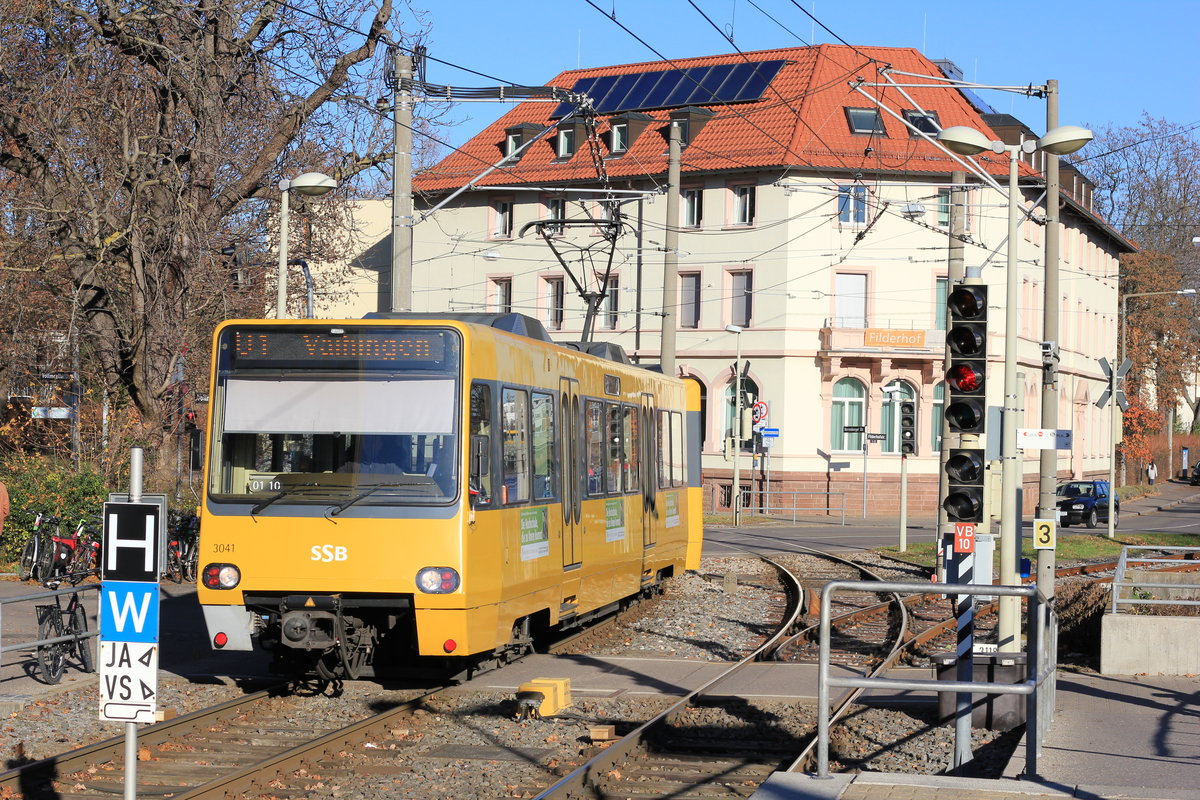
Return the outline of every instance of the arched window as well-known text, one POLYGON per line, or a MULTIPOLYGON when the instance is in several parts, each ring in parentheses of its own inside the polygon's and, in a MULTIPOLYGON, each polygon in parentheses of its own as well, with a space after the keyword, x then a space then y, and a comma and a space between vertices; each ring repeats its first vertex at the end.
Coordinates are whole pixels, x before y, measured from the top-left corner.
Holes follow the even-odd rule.
POLYGON ((845 426, 865 426, 865 389, 862 383, 852 378, 845 378, 834 384, 831 412, 831 449, 837 451, 862 450, 864 437, 862 433, 845 433, 845 426))
MULTIPOLYGON (((725 412, 724 439, 727 440, 734 436, 734 424, 736 413, 736 392, 737 383, 736 379, 726 385, 725 396, 725 412)), ((744 412, 748 417, 751 404, 760 397, 758 385, 751 378, 743 377, 741 383, 743 394, 743 406, 744 412)), ((753 438, 751 430, 746 430, 742 432, 745 437, 742 443, 742 449, 747 452, 753 451, 753 438)))
POLYGON ((905 381, 899 380, 894 380, 884 387, 885 398, 882 409, 882 431, 885 435, 883 446, 883 453, 898 453, 900 440, 899 427, 900 416, 899 409, 900 402, 905 400, 914 401, 916 396, 912 385, 905 381))
POLYGON ((944 417, 945 393, 945 383, 941 382, 935 385, 933 392, 933 400, 931 406, 931 425, 930 440, 933 452, 940 452, 942 445, 942 437, 944 417))

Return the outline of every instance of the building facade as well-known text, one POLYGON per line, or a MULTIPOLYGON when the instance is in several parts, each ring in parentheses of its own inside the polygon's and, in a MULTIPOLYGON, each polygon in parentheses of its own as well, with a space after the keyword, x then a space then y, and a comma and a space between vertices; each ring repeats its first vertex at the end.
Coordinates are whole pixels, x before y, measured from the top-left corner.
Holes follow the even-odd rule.
MULTIPOLYGON (((1007 154, 958 161, 927 138, 943 127, 966 124, 1005 142, 1037 137, 1019 121, 993 112, 969 93, 939 85, 947 73, 913 49, 822 46, 568 71, 549 83, 589 94, 596 110, 585 114, 568 104, 522 103, 415 180, 419 223, 414 228, 412 310, 518 312, 539 318, 557 339, 579 340, 586 312, 580 289, 598 300, 594 338, 616 341, 638 363, 659 362, 668 227, 676 230, 676 371, 699 380, 705 395, 703 475, 715 507, 729 503, 737 378, 732 363, 740 350, 746 400, 766 403, 765 425, 779 435, 743 441, 739 456, 744 492, 805 492, 795 502, 895 511, 900 463, 898 402, 917 402, 917 448, 908 461, 910 509, 931 509, 936 503, 945 384, 943 368, 951 223, 961 218, 963 258, 990 285, 988 405, 996 408, 988 442, 998 452, 1003 363, 1006 246, 1018 247, 1018 352, 1024 427, 1040 428, 1042 314, 1045 302, 1060 303, 1060 427, 1073 429, 1072 450, 1059 452, 1060 476, 1107 471, 1111 424, 1094 403, 1104 387, 1097 357, 1116 355, 1118 257, 1132 247, 1090 210, 1090 183, 1064 163, 1059 298, 1045 299, 1042 154, 1023 156, 1020 241, 1007 243, 1007 154), (669 131, 674 124, 681 139, 680 185, 668 186, 669 131), (678 191, 678 217, 666 218, 670 191, 678 191), (952 171, 962 169, 968 179, 952 186, 952 171), (445 201, 468 182, 473 188, 445 201)), ((352 315, 387 308, 390 201, 362 203, 356 215, 366 244, 350 265, 359 272, 357 299, 322 313, 352 315)), ((1036 499, 1038 450, 1024 452, 1028 508, 1036 499)), ((772 504, 791 505, 793 497, 783 493, 772 504)))

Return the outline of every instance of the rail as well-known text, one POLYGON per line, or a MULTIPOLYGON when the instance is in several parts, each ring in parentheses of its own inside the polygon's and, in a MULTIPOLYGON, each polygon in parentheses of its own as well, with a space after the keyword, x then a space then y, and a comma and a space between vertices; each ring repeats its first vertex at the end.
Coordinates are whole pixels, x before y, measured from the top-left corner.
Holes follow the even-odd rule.
POLYGON ((1122 548, 1112 586, 1112 613, 1121 613, 1120 606, 1165 605, 1195 606, 1200 605, 1200 591, 1200 582, 1185 583, 1187 573, 1171 573, 1179 579, 1172 582, 1164 582, 1151 572, 1157 564, 1179 564, 1178 558, 1146 557, 1134 557, 1131 551, 1148 550, 1157 553, 1174 554, 1200 554, 1200 547, 1172 547, 1127 545, 1122 548), (1130 568, 1131 563, 1148 567, 1144 570, 1130 568), (1170 597, 1182 593, 1190 597, 1170 597), (1159 599, 1158 594, 1169 595, 1164 599, 1159 599), (1165 592, 1152 592, 1147 590, 1165 590, 1165 592))
MULTIPOLYGON (((743 497, 761 498, 759 503, 741 501, 741 508, 744 512, 766 517, 786 516, 790 511, 792 523, 797 522, 798 516, 806 512, 811 515, 830 516, 838 512, 841 518, 840 525, 845 526, 846 504, 845 492, 822 492, 775 490, 760 491, 744 484, 741 493, 743 497), (808 496, 826 498, 824 503, 816 502, 810 505, 797 505, 797 497, 808 496), (777 496, 787 496, 791 498, 790 506, 785 503, 772 503, 771 498, 777 496), (832 503, 835 496, 841 504, 836 506, 832 503)), ((723 488, 716 484, 710 484, 709 500, 709 512, 733 511, 730 507, 722 508, 717 501, 717 492, 723 488)))
POLYGON ((1037 758, 1053 717, 1058 620, 1054 607, 1040 598, 1036 586, 968 585, 927 587, 911 583, 881 583, 873 581, 832 581, 823 588, 820 613, 818 700, 817 778, 829 778, 830 691, 832 687, 993 694, 1026 695, 1026 775, 1037 775, 1037 758), (831 596, 835 591, 873 593, 887 592, 899 594, 943 594, 951 591, 955 594, 1027 597, 1027 645, 1032 656, 1027 659, 1027 679, 1019 683, 895 679, 891 678, 839 677, 830 675, 831 596))
MULTIPOLYGON (((100 584, 86 584, 52 590, 48 590, 20 596, 0 599, 0 638, 3 634, 4 606, 25 602, 30 602, 67 595, 78 592, 100 591, 100 584)), ((42 639, 5 645, 0 648, 0 665, 4 664, 2 655, 9 652, 68 641, 77 643, 84 639, 93 638, 99 635, 99 630, 89 630, 81 634, 66 635, 49 639, 42 639)))

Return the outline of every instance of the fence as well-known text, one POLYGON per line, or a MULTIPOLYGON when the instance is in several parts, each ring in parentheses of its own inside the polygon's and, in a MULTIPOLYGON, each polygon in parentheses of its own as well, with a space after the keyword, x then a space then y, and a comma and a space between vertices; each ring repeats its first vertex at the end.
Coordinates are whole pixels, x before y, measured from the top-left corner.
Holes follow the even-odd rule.
POLYGON ((1185 573, 1151 573, 1130 568, 1132 564, 1143 565, 1151 569, 1157 564, 1178 564, 1178 560, 1159 557, 1132 557, 1132 551, 1145 550, 1161 553, 1195 554, 1200 552, 1200 547, 1126 546, 1122 549, 1112 587, 1112 613, 1120 613, 1120 606, 1161 605, 1199 606, 1200 584, 1185 573), (1173 581, 1165 582, 1160 579, 1168 576, 1173 577, 1173 581), (1168 595, 1163 599, 1159 599, 1158 594, 1168 595), (1171 596, 1182 594, 1188 597, 1171 596), (1161 592, 1147 590, 1167 590, 1161 592))
MULTIPOLYGON (((100 584, 89 584, 45 591, 14 597, 0 599, 0 638, 3 638, 5 611, 7 606, 25 602, 30 602, 69 595, 77 592, 82 593, 93 591, 99 592, 100 584)), ((85 633, 77 635, 67 635, 45 640, 38 639, 31 641, 5 645, 0 648, 0 665, 3 665, 3 654, 18 650, 23 650, 34 647, 68 641, 78 644, 81 640, 95 637, 99 635, 99 630, 90 630, 85 633)))
POLYGON ((911 583, 884 583, 868 581, 832 581, 823 588, 820 611, 817 774, 821 778, 829 778, 830 687, 968 693, 1026 695, 1026 775, 1035 776, 1043 739, 1053 718, 1058 621, 1054 606, 1039 597, 1036 586, 966 585, 949 586, 942 584, 932 587, 911 583), (1014 596, 1027 598, 1026 625, 1027 645, 1030 655, 1027 659, 1027 679, 1020 683, 923 680, 859 677, 838 677, 830 674, 831 595, 836 591, 869 593, 924 594, 953 594, 1014 596))
MULTIPOLYGON (((840 525, 845 526, 845 492, 821 492, 776 490, 762 491, 743 484, 741 494, 741 507, 743 512, 767 517, 786 516, 790 514, 791 520, 794 524, 800 515, 819 516, 840 516, 840 525), (797 502, 800 497, 824 498, 801 504, 797 502), (790 502, 776 502, 774 498, 790 498, 790 502)), ((715 513, 722 511, 731 511, 729 497, 732 493, 732 485, 710 484, 708 511, 715 513), (718 491, 724 502, 718 502, 718 491)))

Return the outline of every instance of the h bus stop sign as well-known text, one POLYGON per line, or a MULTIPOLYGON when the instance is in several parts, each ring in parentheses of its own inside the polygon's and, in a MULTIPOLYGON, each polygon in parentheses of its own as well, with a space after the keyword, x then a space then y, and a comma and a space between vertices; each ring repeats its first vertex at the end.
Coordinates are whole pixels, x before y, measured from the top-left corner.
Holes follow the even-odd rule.
POLYGON ((104 503, 104 547, 101 558, 102 578, 100 601, 100 720, 126 722, 154 722, 156 714, 159 616, 158 555, 159 506, 154 503, 104 503))

